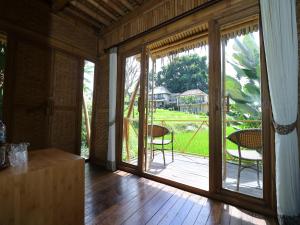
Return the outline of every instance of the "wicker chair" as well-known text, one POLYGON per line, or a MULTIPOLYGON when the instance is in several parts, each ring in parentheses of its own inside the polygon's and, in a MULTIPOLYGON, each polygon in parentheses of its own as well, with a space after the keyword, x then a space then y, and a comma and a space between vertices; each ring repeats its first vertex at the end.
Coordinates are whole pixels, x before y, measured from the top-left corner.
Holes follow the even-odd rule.
POLYGON ((227 139, 234 143, 238 146, 238 150, 227 150, 227 153, 231 156, 238 159, 239 167, 238 167, 237 190, 239 190, 240 179, 240 175, 241 171, 245 168, 251 168, 257 170, 257 180, 258 186, 260 186, 259 179, 259 164, 262 160, 262 133, 261 129, 243 129, 245 130, 240 130, 233 133, 228 136, 227 139), (254 166, 256 163, 256 168, 252 168, 253 164, 252 163, 249 167, 249 164, 245 164, 244 161, 250 162, 254 162, 254 166))
POLYGON ((159 125, 148 125, 148 144, 152 145, 153 146, 152 153, 153 154, 152 156, 154 159, 154 151, 159 150, 161 151, 163 155, 164 165, 165 167, 165 155, 164 151, 165 149, 165 145, 172 144, 172 161, 174 161, 174 152, 173 154, 174 146, 173 144, 174 140, 174 133, 167 128, 159 125), (169 134, 171 134, 171 139, 165 139, 165 136, 169 134), (161 146, 161 148, 154 148, 154 146, 161 146))

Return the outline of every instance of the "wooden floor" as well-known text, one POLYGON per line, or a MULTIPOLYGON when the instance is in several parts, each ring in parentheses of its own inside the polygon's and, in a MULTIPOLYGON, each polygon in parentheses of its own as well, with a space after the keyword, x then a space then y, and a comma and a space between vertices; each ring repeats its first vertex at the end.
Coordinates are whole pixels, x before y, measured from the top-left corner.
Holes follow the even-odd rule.
POLYGON ((193 194, 162 184, 124 172, 120 171, 113 173, 107 172, 97 167, 86 164, 85 181, 86 185, 85 194, 85 225, 110 225, 126 224, 130 225, 157 224, 184 224, 188 225, 197 224, 221 224, 228 225, 245 224, 249 225, 254 224, 276 224, 273 219, 264 217, 226 204, 193 194))
MULTIPOLYGON (((208 190, 209 186, 209 159, 205 157, 198 156, 179 153, 174 153, 174 161, 172 162, 171 152, 165 151, 166 163, 164 167, 162 153, 157 151, 153 160, 150 164, 149 170, 147 172, 151 174, 194 187, 199 188, 203 190, 208 190)), ((259 182, 258 186, 257 175, 257 171, 250 168, 245 168, 241 173, 240 183, 240 187, 239 192, 245 194, 260 198, 264 197, 263 196, 262 183, 262 174, 260 171, 259 182)), ((238 165, 231 163, 227 163, 227 171, 226 178, 223 183, 223 187, 233 191, 237 191, 236 187, 237 181, 238 165)))

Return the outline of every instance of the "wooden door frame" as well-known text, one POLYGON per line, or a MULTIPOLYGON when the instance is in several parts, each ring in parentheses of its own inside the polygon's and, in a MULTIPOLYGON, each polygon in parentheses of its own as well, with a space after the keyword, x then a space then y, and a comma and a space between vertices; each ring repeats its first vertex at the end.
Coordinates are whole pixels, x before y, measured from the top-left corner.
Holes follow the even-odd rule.
MULTIPOLYGON (((143 140, 142 136, 143 134, 143 126, 140 126, 144 123, 143 120, 144 115, 143 110, 139 113, 139 117, 138 150, 138 165, 133 165, 129 163, 122 161, 122 155, 123 133, 123 120, 124 114, 123 116, 124 106, 124 95, 125 73, 125 62, 126 58, 139 54, 141 55, 141 60, 140 65, 141 69, 140 78, 140 96, 143 95, 145 80, 145 67, 144 56, 145 52, 143 46, 139 46, 122 52, 122 48, 118 49, 118 56, 117 91, 116 112, 116 160, 117 168, 133 173, 141 175, 142 165, 142 156, 143 140)), ((144 101, 142 97, 140 103, 140 108, 143 109, 144 105, 144 101)))
MULTIPOLYGON (((228 14, 225 16, 219 15, 206 20, 209 25, 209 31, 208 35, 209 41, 209 83, 210 93, 209 97, 210 105, 209 104, 210 115, 209 119, 210 125, 209 134, 210 138, 209 145, 210 152, 209 161, 210 168, 209 169, 209 191, 206 191, 163 178, 159 177, 143 172, 142 168, 131 170, 120 165, 119 168, 150 179, 188 191, 207 197, 218 200, 244 208, 256 212, 272 216, 276 216, 275 176, 274 143, 274 133, 271 122, 271 106, 268 89, 266 69, 263 45, 263 39, 260 40, 261 44, 261 60, 262 94, 262 105, 264 108, 262 117, 263 121, 264 156, 264 175, 263 180, 264 189, 263 198, 261 199, 230 191, 222 188, 222 156, 222 147, 221 98, 221 60, 220 45, 221 41, 220 36, 220 27, 226 24, 238 21, 247 17, 260 14, 256 7, 252 8, 246 9, 233 14, 228 14)), ((125 44, 124 49, 128 46, 134 46, 137 48, 145 48, 147 45, 167 36, 166 33, 155 34, 149 37, 145 37, 146 43, 139 40, 136 45, 132 42, 125 44)), ((204 23, 205 21, 200 17, 199 22, 204 23)), ((122 87, 118 81, 118 91, 122 87)), ((117 140, 122 136, 117 135, 117 140)), ((183 31, 179 27, 178 32, 183 31)), ((144 74, 144 80, 148 75, 144 74)), ((120 145, 117 145, 117 149, 120 149, 120 145)), ((118 109, 121 103, 117 104, 118 109)), ((260 27, 260 35, 262 31, 260 27)))
MULTIPOLYGON (((262 36, 262 27, 259 25, 260 35, 260 52, 261 74, 261 94, 262 114, 263 150, 263 198, 258 198, 254 197, 228 190, 222 188, 222 157, 216 157, 216 165, 214 177, 217 177, 215 181, 216 186, 215 188, 216 194, 220 194, 223 199, 234 204, 239 204, 240 201, 248 202, 247 203, 259 208, 264 207, 266 214, 270 214, 274 215, 276 209, 274 195, 275 197, 275 190, 274 173, 275 169, 274 162, 274 155, 275 149, 274 142, 272 142, 272 137, 274 137, 274 132, 272 128, 271 115, 272 114, 270 98, 268 86, 266 64, 265 62, 264 47, 262 36)), ((214 36, 220 36, 220 28, 221 26, 245 19, 246 16, 242 13, 211 21, 209 32, 214 34, 214 36)), ((213 52, 214 56, 209 59, 213 66, 218 65, 217 71, 213 71, 211 72, 216 73, 215 78, 217 74, 221 74, 221 63, 220 65, 221 54, 220 37, 216 41, 212 38, 210 43, 215 50, 213 52)), ((215 113, 217 113, 216 119, 221 117, 221 110, 222 106, 221 101, 221 78, 215 84, 217 87, 215 96, 217 96, 215 104, 215 113)), ((222 155, 222 139, 215 139, 217 147, 214 150, 214 155, 222 155)), ((217 136, 222 134, 222 121, 218 121, 215 123, 217 136)), ((259 20, 259 24, 261 24, 259 20)))

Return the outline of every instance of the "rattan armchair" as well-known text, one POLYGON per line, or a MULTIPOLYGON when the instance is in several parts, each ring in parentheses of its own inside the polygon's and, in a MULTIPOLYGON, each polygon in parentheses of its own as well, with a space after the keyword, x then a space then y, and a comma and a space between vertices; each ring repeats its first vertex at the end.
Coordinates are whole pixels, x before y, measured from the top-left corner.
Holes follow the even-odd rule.
POLYGON ((164 164, 165 167, 165 154, 164 149, 165 151, 165 145, 171 144, 172 146, 171 150, 172 152, 172 161, 174 161, 174 137, 174 133, 167 128, 163 126, 157 125, 148 125, 148 144, 153 145, 151 146, 152 152, 152 158, 154 158, 154 151, 158 150, 162 152, 163 156, 164 164), (171 138, 169 139, 165 139, 165 136, 169 134, 171 134, 171 138), (161 148, 157 148, 154 146, 161 146, 161 148))
POLYGON ((238 165, 237 186, 237 190, 239 190, 240 181, 240 177, 241 171, 245 168, 251 168, 257 170, 257 180, 258 186, 260 186, 259 179, 259 163, 262 162, 262 130, 260 129, 243 129, 245 130, 240 130, 230 134, 227 138, 229 140, 234 143, 238 146, 238 150, 226 150, 229 155, 237 159, 238 159, 238 165), (252 167, 256 164, 256 168, 252 167), (249 165, 249 163, 253 162, 253 163, 249 165), (247 164, 243 162, 245 162, 246 160, 247 164))

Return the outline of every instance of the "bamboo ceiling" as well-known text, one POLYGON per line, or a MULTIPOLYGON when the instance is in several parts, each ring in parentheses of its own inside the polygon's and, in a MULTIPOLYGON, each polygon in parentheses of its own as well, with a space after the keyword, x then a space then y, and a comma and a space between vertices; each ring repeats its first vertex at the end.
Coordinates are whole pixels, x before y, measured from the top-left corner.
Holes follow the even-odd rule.
POLYGON ((107 27, 118 22, 121 18, 125 16, 134 10, 145 2, 145 0, 52 0, 52 7, 55 12, 64 11, 74 16, 83 20, 89 24, 101 29, 102 28, 107 27))
MULTIPOLYGON (((153 59, 160 58, 165 56, 179 53, 185 51, 204 46, 208 44, 208 24, 203 24, 198 26, 197 26, 171 36, 160 40, 153 43, 147 46, 153 59)), ((246 18, 242 21, 238 21, 237 23, 233 23, 228 26, 221 27, 221 36, 222 40, 225 40, 249 33, 257 31, 259 27, 258 22, 258 15, 250 18, 246 18)))

